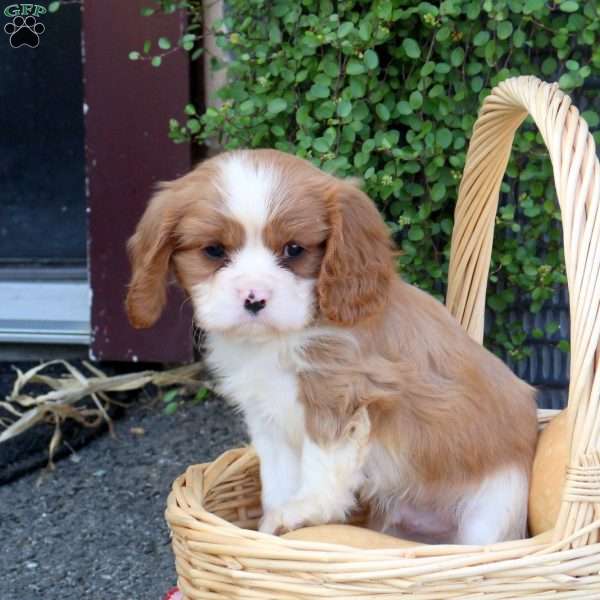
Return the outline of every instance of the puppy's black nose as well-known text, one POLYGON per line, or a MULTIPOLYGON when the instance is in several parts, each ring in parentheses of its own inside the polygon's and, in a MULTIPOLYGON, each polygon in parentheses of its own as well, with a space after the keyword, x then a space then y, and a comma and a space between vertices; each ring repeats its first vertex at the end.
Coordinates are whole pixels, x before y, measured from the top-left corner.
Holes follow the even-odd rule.
POLYGON ((266 305, 266 300, 262 299, 263 300, 254 300, 250 298, 247 298, 244 303, 245 309, 255 315, 263 309, 266 305))

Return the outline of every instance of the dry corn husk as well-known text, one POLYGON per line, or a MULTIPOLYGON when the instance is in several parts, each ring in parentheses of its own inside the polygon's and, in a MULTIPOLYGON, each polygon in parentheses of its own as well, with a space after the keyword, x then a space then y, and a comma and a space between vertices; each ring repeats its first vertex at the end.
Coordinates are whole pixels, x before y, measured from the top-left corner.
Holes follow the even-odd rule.
POLYGON ((11 393, 0 404, 15 420, 4 418, 0 423, 0 444, 17 436, 42 422, 54 422, 55 428, 49 447, 49 461, 52 466, 52 459, 62 439, 60 424, 67 419, 72 419, 86 427, 96 427, 103 421, 111 425, 111 420, 107 411, 108 404, 117 402, 110 397, 111 393, 135 390, 150 384, 160 387, 175 385, 202 385, 200 378, 203 367, 201 363, 195 363, 164 371, 149 370, 131 373, 109 376, 85 360, 81 369, 64 360, 54 360, 39 365, 24 372, 15 367, 16 377, 11 393), (49 368, 58 364, 64 368, 63 376, 55 377, 43 372, 49 368), (48 388, 46 392, 34 395, 25 389, 31 384, 40 384, 48 388), (91 398, 95 406, 83 405, 79 403, 86 398, 91 398))

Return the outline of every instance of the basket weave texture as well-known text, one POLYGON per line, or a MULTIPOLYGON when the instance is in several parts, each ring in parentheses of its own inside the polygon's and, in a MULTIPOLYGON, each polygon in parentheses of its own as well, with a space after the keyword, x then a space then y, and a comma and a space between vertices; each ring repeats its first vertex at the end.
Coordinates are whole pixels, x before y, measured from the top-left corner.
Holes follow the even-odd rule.
MULTIPOLYGON (((180 589, 187 600, 231 599, 294 600, 307 598, 372 599, 381 597, 418 600, 564 598, 600 599, 600 348, 600 167, 588 127, 569 98, 555 86, 531 77, 517 77, 499 84, 485 100, 474 128, 456 208, 450 267, 447 306, 474 339, 482 342, 485 297, 499 191, 515 132, 528 114, 533 118, 549 150, 562 217, 571 313, 571 367, 569 397, 570 462, 558 522, 551 537, 546 536, 486 546, 426 545, 394 550, 364 550, 331 544, 288 540, 255 531, 261 514, 258 459, 252 448, 229 450, 212 463, 192 466, 173 483, 165 515, 170 526, 180 589)), ((554 411, 539 411, 541 426, 550 419, 554 411)))

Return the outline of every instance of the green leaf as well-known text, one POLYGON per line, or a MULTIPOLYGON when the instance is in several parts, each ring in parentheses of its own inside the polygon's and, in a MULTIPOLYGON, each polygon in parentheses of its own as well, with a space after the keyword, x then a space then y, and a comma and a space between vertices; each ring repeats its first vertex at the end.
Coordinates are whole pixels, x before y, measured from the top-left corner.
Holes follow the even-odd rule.
POLYGON ((413 113, 412 109, 410 105, 407 101, 400 101, 397 105, 397 110, 400 115, 409 115, 413 113))
POLYGON ((140 53, 136 51, 133 51, 129 53, 129 59, 133 61, 139 60, 140 56, 140 53))
POLYGON ((366 92, 365 85, 361 78, 357 77, 350 77, 350 90, 354 98, 362 98, 366 92))
POLYGON ((188 119, 187 123, 185 124, 188 129, 189 129, 190 133, 198 133, 201 129, 200 125, 200 121, 197 120, 199 119, 188 119))
POLYGON ((160 56, 154 56, 151 61, 152 66, 155 67, 160 67, 162 63, 162 57, 160 56))
POLYGON ((417 110, 418 109, 422 106, 423 102, 423 98, 422 94, 418 91, 413 91, 415 92, 412 92, 409 98, 409 102, 410 106, 413 110, 417 110))
POLYGON ((431 74, 435 69, 435 64, 433 61, 429 61, 425 63, 421 69, 420 73, 422 77, 425 77, 431 74))
POLYGON ((155 13, 155 9, 148 7, 144 7, 140 9, 140 15, 146 17, 151 16, 155 13))
POLYGON ((543 61, 541 66, 541 70, 544 75, 551 75, 555 73, 558 67, 557 61, 552 57, 548 57, 543 61))
POLYGON ((526 40, 526 36, 524 32, 522 30, 518 29, 519 30, 515 31, 512 37, 512 41, 513 45, 517 48, 521 48, 524 44, 526 40))
POLYGON ((539 11, 543 8, 545 4, 545 0, 526 0, 524 5, 524 9, 523 9, 526 14, 539 11))
POLYGON ((351 114, 352 110, 352 103, 346 99, 341 99, 337 106, 337 115, 341 118, 346 118, 351 114))
POLYGON ((196 119, 190 119, 186 122, 186 126, 191 133, 194 134, 199 132, 201 128, 200 120, 196 119))
POLYGON ((428 96, 431 98, 435 98, 444 94, 444 87, 440 84, 435 84, 429 91, 428 96))
POLYGON ((160 37, 158 41, 158 47, 164 50, 169 50, 171 47, 171 43, 169 39, 165 37, 160 37))
POLYGON ((321 153, 325 153, 329 151, 331 144, 325 137, 319 137, 314 140, 312 145, 314 149, 321 153))
POLYGON ((365 65, 361 62, 353 58, 349 60, 346 69, 346 73, 349 75, 360 75, 366 71, 365 65))
POLYGON ((376 105, 376 112, 379 117, 384 121, 388 121, 390 117, 390 112, 386 105, 382 103, 380 103, 376 105))
POLYGON ((582 113, 582 117, 587 121, 589 128, 596 128, 600 123, 600 118, 597 112, 591 110, 587 110, 582 113))
POLYGON ((162 399, 165 404, 167 404, 175 400, 175 399, 179 394, 180 390, 177 388, 173 388, 164 393, 162 399))
POLYGON ((58 11, 61 5, 61 2, 59 1, 53 1, 48 4, 48 11, 51 13, 58 11))
POLYGON ((446 186, 441 182, 436 182, 431 189, 431 199, 436 203, 442 201, 446 193, 446 186))
POLYGON ((417 42, 412 38, 405 38, 402 43, 402 46, 408 57, 414 59, 419 58, 421 54, 421 50, 417 42))
POLYGON ((190 115, 195 115, 196 113, 196 109, 193 104, 187 104, 184 109, 185 114, 190 115))
POLYGON ((440 28, 436 34, 436 41, 440 42, 444 42, 445 41, 450 37, 451 31, 449 27, 445 26, 444 26, 440 28))
POLYGON ((267 106, 267 112, 274 115, 281 113, 287 109, 287 103, 284 99, 280 98, 277 98, 270 100, 267 106))
POLYGON ((452 142, 452 134, 450 130, 446 128, 442 128, 436 132, 436 143, 440 146, 445 149, 449 147, 452 142))
POLYGON ((471 78, 471 89, 476 93, 480 92, 483 87, 483 85, 484 81, 482 77, 478 76, 471 78))
POLYGON ((197 403, 201 402, 206 399, 206 398, 209 394, 209 390, 207 388, 203 387, 197 391, 197 392, 194 397, 193 401, 197 403))
POLYGON ((451 53, 450 57, 450 61, 453 66, 456 67, 460 66, 463 62, 465 53, 463 47, 459 47, 454 49, 451 53))
POLYGON ((421 226, 416 225, 412 225, 408 233, 408 236, 409 240, 414 241, 419 241, 423 239, 425 235, 424 231, 421 226))
POLYGON ((328 98, 330 94, 330 90, 328 86, 318 83, 316 83, 311 86, 310 91, 311 95, 317 98, 323 99, 328 98))
POLYGON ((239 107, 240 113, 243 115, 249 115, 253 113, 254 111, 255 105, 253 100, 252 99, 248 99, 241 103, 239 107))
POLYGON ((559 6, 561 11, 568 13, 572 13, 577 11, 579 8, 579 4, 577 1, 573 0, 563 0, 560 4, 559 6))
POLYGON ((339 38, 343 38, 350 34, 353 30, 354 26, 352 22, 344 22, 340 24, 338 31, 338 36, 339 38))
POLYGON ((498 38, 502 40, 506 39, 510 37, 513 31, 513 24, 509 21, 501 21, 497 26, 496 30, 498 38))
POLYGON ((277 45, 281 44, 282 40, 282 35, 281 30, 277 24, 272 24, 269 28, 269 39, 272 44, 277 45))
POLYGON ((174 415, 177 411, 178 407, 178 403, 176 402, 171 402, 164 407, 164 414, 170 416, 174 415))
POLYGON ((570 90, 576 87, 576 80, 575 76, 571 73, 564 73, 559 79, 559 87, 565 90, 570 90))
POLYGON ((488 43, 490 39, 490 35, 488 31, 483 30, 478 32, 473 39, 473 42, 474 46, 482 46, 488 43))
POLYGON ((364 54, 364 60, 365 64, 369 70, 376 69, 379 64, 379 59, 377 53, 371 49, 367 49, 364 54))

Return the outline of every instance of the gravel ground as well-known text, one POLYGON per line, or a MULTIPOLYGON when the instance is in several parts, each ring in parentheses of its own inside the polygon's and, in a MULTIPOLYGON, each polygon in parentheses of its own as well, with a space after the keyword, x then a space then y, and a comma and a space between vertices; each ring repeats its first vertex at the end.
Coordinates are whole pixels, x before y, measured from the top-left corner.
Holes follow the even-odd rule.
POLYGON ((54 472, 35 471, 0 488, 0 600, 160 600, 176 579, 168 532, 163 515, 166 499, 172 480, 190 464, 211 460, 226 449, 241 445, 245 439, 240 419, 221 400, 211 398, 197 406, 183 406, 172 416, 164 416, 160 402, 145 406, 137 404, 128 409, 124 417, 115 423, 116 438, 104 434, 68 458, 59 462, 54 472))

